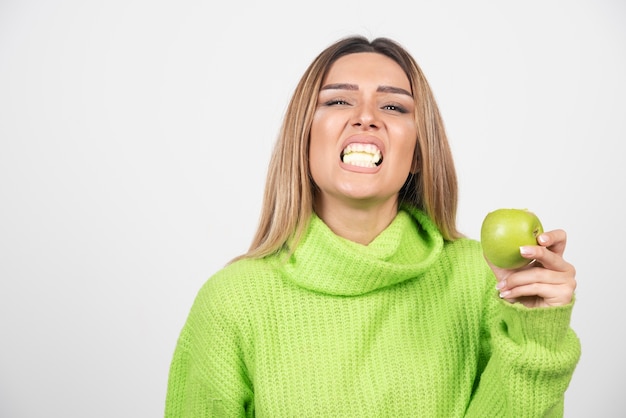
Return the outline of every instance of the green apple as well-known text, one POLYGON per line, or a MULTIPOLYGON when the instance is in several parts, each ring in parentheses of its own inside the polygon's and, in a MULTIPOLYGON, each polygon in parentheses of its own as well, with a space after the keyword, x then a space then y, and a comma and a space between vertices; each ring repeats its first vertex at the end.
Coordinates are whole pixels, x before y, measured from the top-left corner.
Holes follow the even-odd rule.
POLYGON ((520 246, 537 245, 537 236, 543 233, 543 227, 538 217, 532 212, 526 209, 515 209, 503 208, 488 213, 483 221, 481 229, 481 243, 485 257, 495 266, 506 269, 516 269, 525 266, 532 261, 522 257, 520 253, 520 246))

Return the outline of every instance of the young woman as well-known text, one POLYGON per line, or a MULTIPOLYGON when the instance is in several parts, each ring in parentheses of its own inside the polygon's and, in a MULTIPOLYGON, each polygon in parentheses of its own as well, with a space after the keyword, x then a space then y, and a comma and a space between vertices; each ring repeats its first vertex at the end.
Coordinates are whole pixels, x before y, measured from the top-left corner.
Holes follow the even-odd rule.
POLYGON ((165 416, 169 417, 515 417, 562 416, 564 395, 580 355, 580 343, 569 324, 576 284, 574 267, 562 258, 567 236, 561 229, 542 233, 536 246, 522 247, 521 255, 537 261, 524 269, 508 271, 495 268, 484 259, 479 242, 463 237, 455 227, 457 188, 455 169, 442 122, 433 95, 418 65, 406 50, 392 40, 351 37, 338 41, 319 54, 304 74, 291 99, 270 165, 259 228, 248 253, 239 257, 209 279, 198 294, 179 337, 170 372, 165 416))

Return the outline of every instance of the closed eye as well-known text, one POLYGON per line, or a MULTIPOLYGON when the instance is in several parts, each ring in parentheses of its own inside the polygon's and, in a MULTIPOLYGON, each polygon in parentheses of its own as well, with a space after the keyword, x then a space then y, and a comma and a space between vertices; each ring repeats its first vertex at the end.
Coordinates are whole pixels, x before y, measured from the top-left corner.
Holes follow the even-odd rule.
POLYGON ((391 105, 386 105, 382 107, 383 109, 387 110, 396 111, 396 112, 404 114, 407 113, 407 109, 405 107, 397 105, 395 105, 389 104, 391 105))
POLYGON ((334 99, 332 100, 327 101, 324 103, 326 106, 343 105, 348 105, 350 104, 346 101, 341 99, 334 99))

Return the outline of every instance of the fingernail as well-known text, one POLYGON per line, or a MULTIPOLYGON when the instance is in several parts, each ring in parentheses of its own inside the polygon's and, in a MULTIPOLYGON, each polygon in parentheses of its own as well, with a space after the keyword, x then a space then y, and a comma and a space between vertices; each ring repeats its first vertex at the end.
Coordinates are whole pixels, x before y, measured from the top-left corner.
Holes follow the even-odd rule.
POLYGON ((520 248, 520 254, 523 256, 529 256, 533 254, 533 250, 531 247, 523 246, 521 247, 520 248))
POLYGON ((548 240, 546 236, 542 234, 538 236, 537 239, 540 244, 544 244, 547 243, 548 240))
POLYGON ((496 290, 499 290, 505 287, 506 283, 506 280, 503 280, 499 282, 496 285, 496 290))
POLYGON ((508 290, 503 292, 502 292, 499 294, 500 298, 504 298, 510 294, 512 292, 508 290))

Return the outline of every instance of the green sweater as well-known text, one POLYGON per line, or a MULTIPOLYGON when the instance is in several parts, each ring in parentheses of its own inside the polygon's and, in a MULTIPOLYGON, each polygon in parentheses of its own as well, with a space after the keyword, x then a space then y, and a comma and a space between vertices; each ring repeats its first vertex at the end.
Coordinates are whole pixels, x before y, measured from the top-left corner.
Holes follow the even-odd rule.
POLYGON ((580 342, 569 326, 572 304, 563 307, 530 309, 501 300, 495 289, 495 278, 484 261, 479 242, 467 238, 445 243, 434 224, 420 211, 407 208, 367 247, 338 237, 314 214, 306 234, 287 263, 276 257, 238 260, 216 273, 199 291, 179 338, 171 365, 165 411, 165 417, 373 417, 549 417, 562 416, 564 395, 580 355, 580 342))

